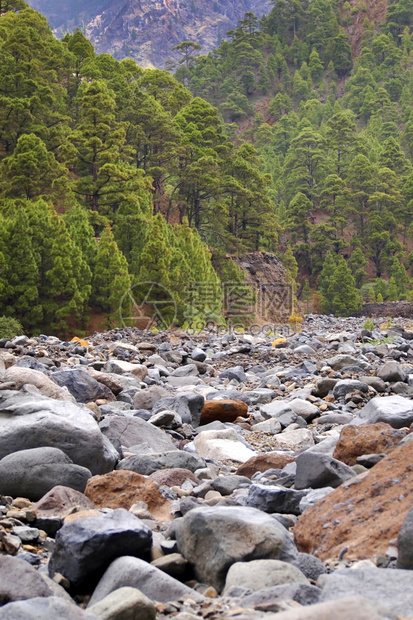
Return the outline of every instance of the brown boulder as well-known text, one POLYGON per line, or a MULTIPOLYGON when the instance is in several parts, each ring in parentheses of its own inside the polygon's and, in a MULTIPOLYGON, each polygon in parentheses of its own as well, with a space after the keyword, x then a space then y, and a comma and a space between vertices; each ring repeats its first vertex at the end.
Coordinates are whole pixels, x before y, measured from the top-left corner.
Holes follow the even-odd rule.
POLYGON ((323 560, 336 558, 345 551, 345 560, 372 559, 385 553, 392 539, 396 539, 406 515, 411 508, 411 499, 413 492, 413 465, 411 459, 411 444, 407 443, 396 448, 369 471, 348 481, 306 510, 299 519, 293 533, 299 551, 310 553, 323 560))
POLYGON ((190 480, 196 484, 200 483, 199 479, 193 474, 190 470, 182 468, 168 468, 153 472, 149 477, 154 481, 160 486, 166 486, 170 487, 177 486, 181 486, 186 480, 190 480))
POLYGON ((282 451, 274 451, 271 452, 260 454, 251 458, 239 467, 236 473, 250 478, 257 472, 263 472, 269 469, 282 469, 289 463, 295 460, 295 456, 292 452, 282 451))
POLYGON ((246 417, 248 414, 248 406, 245 402, 237 400, 211 400, 205 401, 201 415, 200 426, 217 420, 221 422, 234 422, 239 417, 246 417))
POLYGON ((394 429, 389 424, 382 422, 358 426, 347 426, 342 429, 339 440, 336 446, 333 456, 336 459, 350 466, 356 464, 357 457, 368 454, 374 454, 387 453, 396 447, 406 434, 407 429, 394 429))
POLYGON ((157 485, 154 481, 134 472, 126 470, 116 470, 104 475, 100 475, 90 478, 87 484, 85 492, 86 497, 93 503, 96 508, 110 508, 114 509, 121 508, 130 509, 132 505, 138 502, 145 502, 154 518, 160 521, 165 521, 171 519, 171 509, 170 502, 162 496, 157 485))
POLYGON ((65 486, 58 485, 56 486, 43 496, 36 504, 38 517, 56 517, 63 518, 74 509, 88 509, 93 508, 93 504, 83 493, 65 486))

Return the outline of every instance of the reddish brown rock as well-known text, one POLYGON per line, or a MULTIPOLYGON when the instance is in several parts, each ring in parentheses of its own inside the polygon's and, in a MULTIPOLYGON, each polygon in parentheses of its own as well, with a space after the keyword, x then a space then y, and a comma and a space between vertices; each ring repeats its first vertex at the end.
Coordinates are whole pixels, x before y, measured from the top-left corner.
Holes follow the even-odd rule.
POLYGON ((56 517, 63 518, 73 510, 85 509, 89 509, 93 508, 93 504, 83 493, 65 486, 57 485, 43 496, 36 504, 38 517, 56 517))
POLYGON ((350 466, 356 464, 358 457, 367 454, 372 454, 387 453, 396 447, 406 434, 407 429, 395 429, 383 422, 378 423, 358 426, 347 426, 342 429, 339 440, 334 452, 333 457, 350 466))
POLYGON ((199 479, 193 474, 190 470, 182 468, 168 468, 153 472, 149 477, 156 482, 160 486, 164 485, 170 487, 177 486, 181 486, 186 480, 190 480, 196 484, 200 483, 199 479))
POLYGON ((200 425, 207 424, 216 420, 223 422, 234 422, 239 417, 245 418, 248 414, 248 407, 245 402, 236 400, 212 400, 208 401, 205 401, 201 415, 200 425))
POLYGON ((299 519, 294 531, 295 540, 299 550, 310 553, 323 560, 336 558, 347 549, 344 556, 346 560, 373 559, 385 553, 392 539, 396 539, 407 512, 411 509, 411 500, 413 492, 413 463, 411 457, 412 446, 409 442, 396 448, 369 471, 348 481, 306 510, 299 519))
POLYGON ((155 482, 137 473, 126 470, 121 470, 117 471, 113 471, 107 474, 93 477, 89 479, 85 492, 86 497, 91 500, 96 508, 122 508, 129 509, 134 504, 138 502, 146 502, 149 512, 158 520, 163 521, 171 519, 171 509, 170 502, 162 496, 155 482))
POLYGON ((251 458, 239 467, 236 473, 250 478, 257 472, 263 472, 269 469, 282 469, 289 463, 295 460, 294 453, 285 451, 283 452, 274 451, 257 455, 251 458))

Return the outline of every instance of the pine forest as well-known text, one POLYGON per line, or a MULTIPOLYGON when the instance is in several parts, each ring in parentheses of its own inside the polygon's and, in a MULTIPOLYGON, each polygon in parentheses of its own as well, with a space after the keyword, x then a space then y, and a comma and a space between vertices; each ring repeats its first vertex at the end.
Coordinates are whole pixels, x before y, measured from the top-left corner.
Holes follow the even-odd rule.
POLYGON ((388 4, 326 0, 274 0, 269 14, 260 19, 248 12, 213 52, 203 55, 199 45, 188 40, 175 47, 181 59, 168 65, 169 71, 140 68, 133 59, 116 60, 108 54, 97 54, 80 29, 56 40, 45 18, 21 0, 0 0, 0 315, 17 319, 28 333, 52 332, 61 335, 84 332, 98 316, 108 328, 118 324, 120 299, 125 316, 132 313, 128 292, 141 282, 154 282, 174 294, 175 310, 169 313, 178 326, 209 320, 224 322, 220 282, 243 281, 242 271, 230 257, 242 257, 246 252, 261 251, 276 253, 285 265, 300 308, 344 316, 360 311, 363 302, 413 299, 413 35, 413 0, 399 0, 388 4), (187 282, 204 282, 217 291, 206 305, 187 298, 187 282))

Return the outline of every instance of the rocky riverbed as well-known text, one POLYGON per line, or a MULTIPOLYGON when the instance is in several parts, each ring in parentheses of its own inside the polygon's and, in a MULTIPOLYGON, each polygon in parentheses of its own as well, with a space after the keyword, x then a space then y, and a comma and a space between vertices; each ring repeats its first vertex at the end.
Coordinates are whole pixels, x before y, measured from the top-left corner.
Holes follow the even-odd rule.
POLYGON ((223 619, 252 620, 362 620, 413 618, 413 329, 406 319, 392 319, 393 325, 377 319, 374 330, 363 329, 365 320, 308 316, 302 330, 289 336, 169 332, 150 333, 124 328, 69 342, 45 336, 0 341, 0 619, 171 620, 223 619))

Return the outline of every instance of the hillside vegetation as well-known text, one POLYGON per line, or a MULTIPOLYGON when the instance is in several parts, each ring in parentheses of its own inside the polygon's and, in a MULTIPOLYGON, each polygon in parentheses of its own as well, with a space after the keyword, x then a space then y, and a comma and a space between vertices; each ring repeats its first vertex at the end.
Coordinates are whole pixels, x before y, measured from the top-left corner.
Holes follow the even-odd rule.
MULTIPOLYGON (((357 286, 366 298, 382 300, 403 298, 409 295, 413 256, 411 252, 413 199, 412 31, 413 7, 411 0, 398 0, 387 7, 383 2, 338 3, 331 0, 296 1, 274 0, 271 13, 260 20, 250 12, 213 53, 182 63, 175 76, 196 95, 205 98, 218 108, 237 138, 252 141, 264 162, 262 170, 269 175, 272 201, 282 230, 281 249, 291 242, 298 263, 301 283, 307 279, 316 287, 321 271, 321 292, 324 299, 330 285, 336 288, 335 296, 341 293, 343 269, 348 266, 357 286), (339 265, 335 283, 331 278, 339 265)), ((330 289, 329 300, 324 300, 324 310, 339 310, 330 289)), ((354 305, 360 305, 350 281, 354 305)))
MULTIPOLYGON (((259 171, 257 154, 251 145, 233 146, 216 109, 204 100, 196 98, 167 72, 140 69, 133 60, 117 61, 107 54, 96 55, 92 46, 79 31, 59 41, 53 36, 46 19, 19 0, 2 0, 0 22, 0 314, 16 317, 30 332, 47 328, 64 334, 69 328, 87 328, 90 314, 106 315, 108 325, 119 322, 119 305, 123 298, 122 316, 128 316, 133 299, 124 294, 137 282, 153 282, 174 294, 179 324, 201 317, 220 321, 222 296, 206 242, 215 248, 215 266, 227 280, 241 279, 239 267, 225 261, 225 252, 239 248, 259 248, 263 242, 275 249, 276 239, 267 177, 259 171), (217 290, 205 301, 192 292, 190 303, 186 297, 189 282, 201 282, 217 290)), ((163 307, 163 315, 174 319, 174 308, 163 307)))

